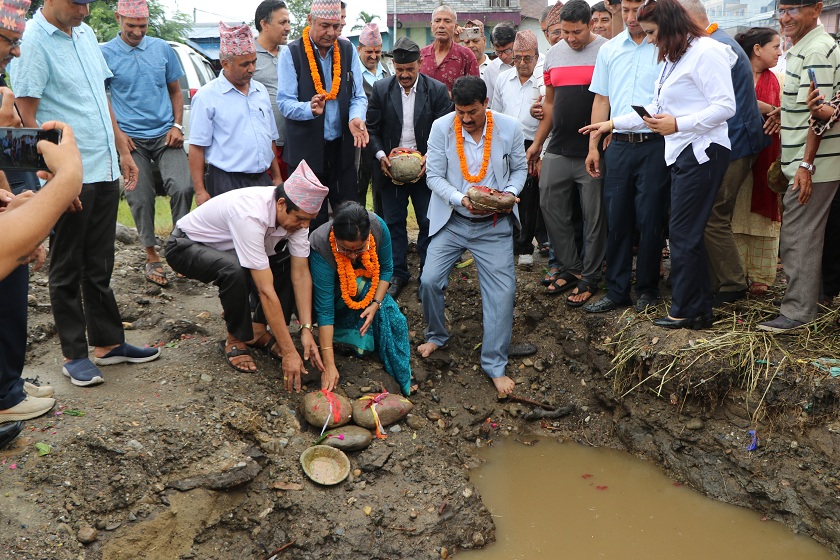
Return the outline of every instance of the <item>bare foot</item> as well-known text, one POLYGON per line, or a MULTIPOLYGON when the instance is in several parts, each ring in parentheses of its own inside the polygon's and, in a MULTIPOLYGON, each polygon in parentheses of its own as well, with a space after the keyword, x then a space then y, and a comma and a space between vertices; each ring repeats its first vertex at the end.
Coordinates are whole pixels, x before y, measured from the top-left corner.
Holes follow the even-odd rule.
POLYGON ((427 342, 422 344, 417 347, 417 351, 420 353, 421 357, 426 358, 439 348, 439 346, 432 342, 427 342))
POLYGON ((510 377, 506 376, 502 376, 497 378, 491 378, 497 390, 499 397, 505 397, 513 392, 515 387, 515 383, 510 377))

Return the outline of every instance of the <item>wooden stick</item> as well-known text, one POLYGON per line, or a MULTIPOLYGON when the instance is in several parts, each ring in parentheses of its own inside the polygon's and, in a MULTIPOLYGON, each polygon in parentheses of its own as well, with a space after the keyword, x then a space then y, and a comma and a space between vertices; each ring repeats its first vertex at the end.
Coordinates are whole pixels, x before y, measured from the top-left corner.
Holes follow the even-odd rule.
POLYGON ((270 553, 266 559, 266 560, 270 560, 278 554, 284 551, 289 548, 295 544, 295 541, 291 541, 270 553))
POLYGON ((502 399, 500 396, 499 401, 508 400, 534 406, 550 411, 554 411, 556 407, 530 399, 511 393, 502 399))

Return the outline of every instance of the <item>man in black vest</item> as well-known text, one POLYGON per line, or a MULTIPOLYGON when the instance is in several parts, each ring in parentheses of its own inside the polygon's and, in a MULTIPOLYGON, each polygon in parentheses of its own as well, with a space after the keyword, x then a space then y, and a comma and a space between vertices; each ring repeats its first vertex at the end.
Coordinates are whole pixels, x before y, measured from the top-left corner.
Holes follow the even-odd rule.
MULTIPOLYGON (((338 36, 342 28, 340 0, 314 0, 307 19, 308 23, 301 38, 294 41, 281 53, 278 65, 277 105, 287 120, 287 140, 283 156, 290 168, 296 168, 300 161, 305 159, 322 183, 329 188, 329 202, 334 209, 342 202, 357 199, 357 181, 355 163, 355 148, 364 148, 368 141, 368 134, 364 120, 368 101, 363 90, 362 67, 352 43, 338 36)), ((312 231, 328 220, 328 209, 326 203, 311 226, 312 231)))
POLYGON ((380 162, 381 172, 384 178, 381 190, 384 218, 391 234, 394 271, 389 292, 395 299, 411 278, 406 262, 408 243, 406 224, 408 203, 411 198, 419 228, 417 243, 421 274, 425 260, 429 227, 427 212, 431 194, 424 174, 414 183, 405 184, 393 183, 389 172, 390 164, 388 156, 394 147, 416 149, 425 155, 432 122, 453 110, 447 88, 444 84, 419 72, 420 47, 408 37, 402 37, 396 42, 393 52, 395 68, 395 76, 374 83, 368 109, 367 118, 370 134, 370 148, 380 162), (408 118, 413 126, 405 125, 408 118))

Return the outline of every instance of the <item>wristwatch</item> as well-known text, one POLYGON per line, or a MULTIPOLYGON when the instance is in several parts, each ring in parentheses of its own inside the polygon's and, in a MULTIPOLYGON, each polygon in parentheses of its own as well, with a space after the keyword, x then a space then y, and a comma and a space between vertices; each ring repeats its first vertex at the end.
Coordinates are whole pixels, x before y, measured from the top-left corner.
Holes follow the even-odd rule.
POLYGON ((814 174, 816 170, 816 166, 814 164, 805 162, 804 161, 799 164, 799 167, 804 168, 812 175, 814 174))
POLYGON ((175 123, 172 125, 175 129, 176 128, 181 132, 183 133, 183 127, 181 124, 175 123))

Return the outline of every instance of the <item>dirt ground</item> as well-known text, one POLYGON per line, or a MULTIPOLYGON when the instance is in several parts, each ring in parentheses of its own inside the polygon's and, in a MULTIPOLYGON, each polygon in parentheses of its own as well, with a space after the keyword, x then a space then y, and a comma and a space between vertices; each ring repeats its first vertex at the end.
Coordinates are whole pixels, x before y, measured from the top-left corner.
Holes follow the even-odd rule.
MULTIPOLYGON (((216 343, 224 336, 216 287, 179 279, 163 291, 142 280, 143 251, 124 231, 118 244, 113 284, 131 343, 164 345, 163 358, 148 364, 105 367, 106 384, 86 389, 72 386, 60 373, 61 357, 43 272, 32 276, 27 377, 56 387, 59 404, 54 414, 30 422, 11 450, 0 451, 0 557, 19 559, 281 559, 430 559, 455 555, 459 549, 479 548, 495 541, 493 520, 470 481, 470 470, 479 465, 473 451, 505 436, 549 435, 592 445, 623 449, 656 462, 673 477, 716 499, 753 508, 821 541, 840 557, 840 379, 829 377, 803 388, 790 378, 777 391, 795 391, 806 400, 778 407, 758 423, 745 390, 732 386, 714 400, 657 396, 654 391, 637 391, 621 398, 611 375, 612 336, 630 320, 620 312, 589 317, 540 292, 544 261, 538 258, 532 270, 517 270, 519 288, 515 310, 514 343, 534 343, 537 354, 512 360, 509 367, 519 395, 558 407, 573 406, 572 412, 558 419, 528 420, 522 417, 535 408, 518 402, 499 402, 489 380, 477 368, 482 314, 474 265, 454 271, 448 297, 447 318, 455 338, 447 351, 411 363, 421 388, 413 398, 414 412, 365 451, 349 454, 353 472, 347 481, 334 487, 319 487, 304 477, 298 456, 317 439, 318 430, 307 427, 297 409, 302 396, 284 392, 278 363, 259 355, 257 374, 238 374, 226 365, 216 343), (758 449, 748 452, 750 428, 761 435, 758 449), (49 453, 40 457, 36 443, 49 444, 49 453)), ((393 393, 398 390, 376 359, 341 358, 342 390, 350 399, 383 385, 393 393)), ((414 345, 421 341, 423 321, 413 281, 398 300, 408 317, 414 345)), ((638 336, 659 339, 659 349, 690 344, 699 333, 661 331, 641 321, 638 336)), ((729 364, 697 364, 698 376, 708 374, 708 368, 733 369, 729 364)), ((653 352, 638 365, 643 369, 656 360, 653 352)), ((320 388, 314 375, 306 385, 311 390, 320 388)))

